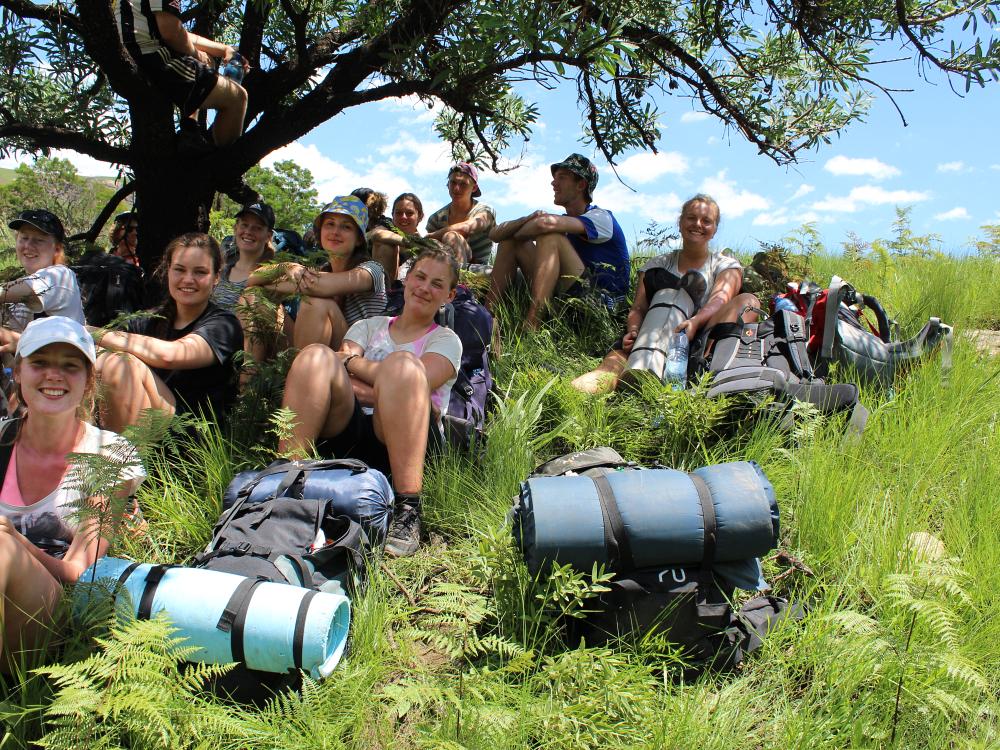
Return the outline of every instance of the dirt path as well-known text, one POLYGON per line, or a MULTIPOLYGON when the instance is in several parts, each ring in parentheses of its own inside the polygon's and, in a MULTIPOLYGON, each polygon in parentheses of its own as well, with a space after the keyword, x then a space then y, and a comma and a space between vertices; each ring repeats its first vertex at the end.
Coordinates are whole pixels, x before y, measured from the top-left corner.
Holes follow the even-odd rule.
POLYGON ((1000 331, 992 330, 969 330, 965 334, 978 348, 984 352, 993 356, 1000 355, 1000 331))

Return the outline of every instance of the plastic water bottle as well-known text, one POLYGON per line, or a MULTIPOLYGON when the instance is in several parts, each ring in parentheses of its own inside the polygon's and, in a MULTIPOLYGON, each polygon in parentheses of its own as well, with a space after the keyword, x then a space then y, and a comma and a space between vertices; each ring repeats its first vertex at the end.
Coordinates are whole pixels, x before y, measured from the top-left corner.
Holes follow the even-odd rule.
POLYGON ((244 75, 243 58, 240 54, 236 53, 228 62, 224 63, 220 72, 222 76, 230 79, 241 85, 244 75))
POLYGON ((667 351, 664 372, 664 383, 674 390, 683 390, 686 386, 689 352, 689 343, 686 332, 682 331, 671 336, 667 351))

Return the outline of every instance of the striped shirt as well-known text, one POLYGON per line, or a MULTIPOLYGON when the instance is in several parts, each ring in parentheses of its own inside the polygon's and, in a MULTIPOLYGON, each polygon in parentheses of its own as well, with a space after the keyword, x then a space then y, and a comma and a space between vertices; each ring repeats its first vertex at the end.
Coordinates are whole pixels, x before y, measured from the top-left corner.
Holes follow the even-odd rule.
POLYGON ((384 270, 380 263, 373 260, 367 260, 355 267, 364 270, 372 276, 373 286, 371 290, 366 292, 345 294, 342 311, 349 327, 359 320, 382 314, 386 306, 386 294, 384 280, 384 270))
POLYGON ((123 45, 137 62, 142 55, 160 52, 165 46, 159 32, 155 16, 155 12, 166 12, 181 18, 180 0, 114 0, 113 11, 118 21, 118 29, 123 45))

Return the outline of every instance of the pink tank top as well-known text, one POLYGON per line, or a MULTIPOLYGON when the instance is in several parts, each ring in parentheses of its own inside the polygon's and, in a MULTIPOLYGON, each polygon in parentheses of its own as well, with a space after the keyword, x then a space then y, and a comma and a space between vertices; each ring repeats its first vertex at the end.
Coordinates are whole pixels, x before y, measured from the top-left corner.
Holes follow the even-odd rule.
POLYGON ((26 506, 21 493, 17 479, 17 447, 16 443, 13 447, 3 483, 2 488, 0 488, 0 501, 12 506, 22 507, 26 506))

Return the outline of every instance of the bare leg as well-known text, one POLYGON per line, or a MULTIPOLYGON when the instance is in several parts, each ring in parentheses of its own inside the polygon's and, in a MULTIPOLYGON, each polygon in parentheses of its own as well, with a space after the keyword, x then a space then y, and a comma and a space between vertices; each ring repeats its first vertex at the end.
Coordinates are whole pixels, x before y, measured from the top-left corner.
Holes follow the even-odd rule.
POLYGON ((0 670, 8 671, 7 666, 19 651, 36 648, 50 624, 62 590, 61 585, 28 550, 21 536, 5 518, 0 525, 0 622, 2 638, 0 642, 0 670))
POLYGON ((444 245, 448 247, 461 266, 466 266, 471 262, 472 252, 466 238, 454 231, 449 231, 444 233, 441 240, 444 245))
POLYGON ((202 108, 216 110, 216 117, 212 126, 212 136, 217 146, 226 146, 234 141, 242 135, 247 106, 247 93, 245 89, 233 81, 222 76, 218 76, 216 84, 203 102, 202 108))
POLYGON ((299 311, 296 322, 293 342, 296 347, 302 349, 310 344, 317 343, 325 344, 334 349, 338 349, 348 328, 347 322, 337 302, 331 299, 312 297, 302 297, 299 311))
POLYGON ((312 454, 317 437, 333 437, 342 432, 349 422, 354 409, 354 398, 349 377, 339 356, 326 345, 314 344, 302 350, 296 357, 289 371, 284 390, 283 407, 291 409, 296 414, 296 420, 290 437, 279 440, 278 452, 296 458, 301 458, 312 454))
POLYGON ((490 278, 490 289, 487 295, 485 305, 489 310, 494 311, 501 298, 514 277, 519 264, 517 257, 530 254, 534 249, 534 242, 527 240, 514 240, 510 239, 499 243, 497 252, 490 278))
POLYGON ((413 355, 406 352, 395 352, 387 357, 380 365, 374 386, 375 395, 374 427, 377 438, 386 446, 389 457, 393 486, 397 493, 419 494, 422 488, 424 462, 426 453, 430 411, 429 387, 423 364, 413 355))
POLYGON ((100 355, 97 362, 97 376, 103 396, 100 403, 102 425, 109 430, 120 432, 127 426, 137 423, 142 410, 153 408, 172 416, 176 410, 176 401, 174 395, 162 380, 144 363, 133 355, 117 352, 105 352, 100 355))
POLYGON ((386 289, 389 289, 394 281, 398 278, 399 260, 399 247, 395 245, 382 242, 373 242, 371 251, 373 259, 379 263, 383 267, 385 274, 386 289))
POLYGON ((519 262, 531 279, 531 303, 525 317, 525 327, 531 329, 537 328, 540 324, 541 316, 557 288, 562 291, 570 287, 584 272, 584 265, 564 234, 547 234, 536 237, 534 253, 523 252, 517 255, 519 262))
POLYGON ((261 363, 270 360, 285 344, 283 333, 283 309, 280 304, 273 308, 263 302, 255 288, 247 288, 234 309, 244 330, 244 351, 251 355, 255 363, 261 363))
POLYGON ((581 392, 592 394, 605 393, 614 390, 617 386, 619 377, 627 364, 627 357, 622 350, 616 349, 609 351, 597 368, 574 379, 570 385, 581 392))

